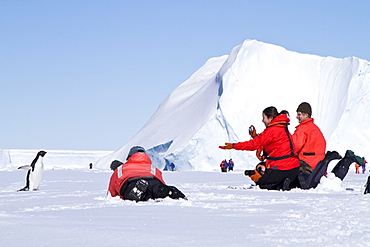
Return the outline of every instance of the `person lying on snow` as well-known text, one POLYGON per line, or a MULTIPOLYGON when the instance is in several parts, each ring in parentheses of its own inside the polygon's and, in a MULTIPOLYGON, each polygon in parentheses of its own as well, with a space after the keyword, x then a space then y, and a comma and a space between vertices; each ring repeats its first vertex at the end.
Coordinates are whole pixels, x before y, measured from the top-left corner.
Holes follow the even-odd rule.
POLYGON ((173 199, 177 199, 181 198, 186 199, 186 196, 174 186, 167 186, 163 179, 161 171, 153 166, 150 157, 145 153, 145 149, 140 146, 133 146, 130 150, 125 163, 115 160, 111 163, 110 168, 114 171, 110 179, 108 190, 112 197, 119 196, 122 200, 144 201, 148 201, 149 199, 153 199, 169 197, 173 199))

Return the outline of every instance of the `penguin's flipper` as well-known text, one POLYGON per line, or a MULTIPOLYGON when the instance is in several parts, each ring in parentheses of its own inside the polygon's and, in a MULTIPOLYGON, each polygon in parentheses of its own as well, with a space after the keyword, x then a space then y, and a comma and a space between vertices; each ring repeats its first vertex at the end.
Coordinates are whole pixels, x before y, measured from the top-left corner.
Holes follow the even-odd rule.
POLYGON ((18 167, 18 169, 22 169, 29 170, 32 168, 30 165, 26 165, 18 167))

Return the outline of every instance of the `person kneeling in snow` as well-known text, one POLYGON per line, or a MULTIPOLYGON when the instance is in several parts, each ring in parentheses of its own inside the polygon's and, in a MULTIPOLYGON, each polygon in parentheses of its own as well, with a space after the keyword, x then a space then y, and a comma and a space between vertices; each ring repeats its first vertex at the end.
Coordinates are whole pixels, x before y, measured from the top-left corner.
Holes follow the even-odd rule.
POLYGON ((130 149, 126 163, 122 163, 121 161, 115 160, 111 163, 110 168, 114 171, 110 179, 108 190, 112 197, 118 196, 124 200, 143 201, 147 201, 150 199, 164 198, 168 196, 173 199, 186 198, 184 194, 174 186, 167 186, 162 177, 162 172, 153 166, 150 157, 145 153, 145 149, 140 146, 135 146, 130 149))

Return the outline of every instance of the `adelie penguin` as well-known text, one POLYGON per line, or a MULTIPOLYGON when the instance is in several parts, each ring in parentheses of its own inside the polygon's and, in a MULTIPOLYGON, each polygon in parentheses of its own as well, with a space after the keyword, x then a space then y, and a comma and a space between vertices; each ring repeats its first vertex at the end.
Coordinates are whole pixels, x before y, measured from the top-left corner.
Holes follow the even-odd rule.
POLYGON ((25 187, 17 191, 19 191, 38 190, 41 180, 44 167, 43 162, 43 158, 47 152, 43 151, 39 151, 36 156, 34 160, 32 161, 31 165, 29 165, 18 167, 18 169, 24 169, 28 170, 26 177, 26 183, 25 187))

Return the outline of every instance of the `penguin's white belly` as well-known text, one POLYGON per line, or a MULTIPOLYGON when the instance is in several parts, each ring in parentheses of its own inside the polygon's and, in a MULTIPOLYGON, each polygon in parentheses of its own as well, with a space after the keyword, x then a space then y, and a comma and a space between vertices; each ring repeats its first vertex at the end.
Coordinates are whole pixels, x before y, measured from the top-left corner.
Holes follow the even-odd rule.
POLYGON ((43 171, 44 166, 43 165, 42 159, 39 159, 37 163, 35 164, 35 168, 33 172, 32 169, 29 178, 29 190, 37 190, 41 182, 43 171))

